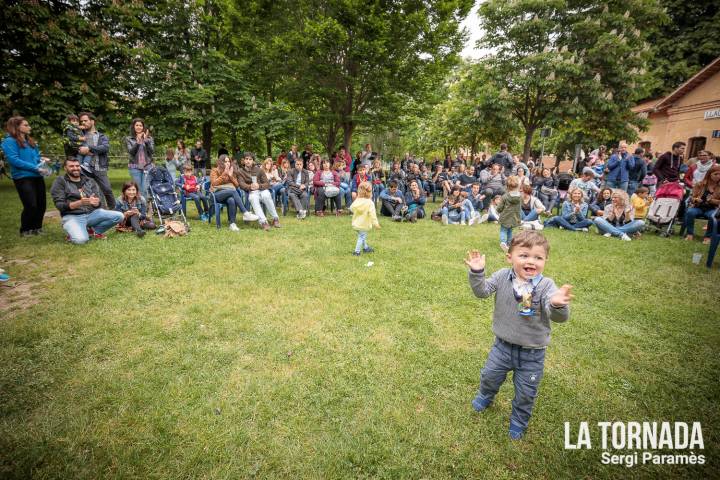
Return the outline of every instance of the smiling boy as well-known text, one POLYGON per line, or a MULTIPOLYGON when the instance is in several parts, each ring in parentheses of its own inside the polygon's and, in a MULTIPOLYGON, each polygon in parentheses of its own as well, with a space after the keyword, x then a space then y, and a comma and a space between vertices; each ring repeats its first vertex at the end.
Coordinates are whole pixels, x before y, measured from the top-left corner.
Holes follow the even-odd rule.
POLYGON ((509 371, 514 371, 513 380, 515 391, 510 419, 509 436, 515 440, 522 438, 527 428, 543 374, 546 348, 550 341, 551 321, 564 322, 568 320, 572 286, 564 285, 558 289, 553 280, 542 275, 549 252, 548 240, 540 233, 535 231, 525 231, 512 238, 506 257, 512 268, 501 269, 487 279, 485 275, 485 256, 474 250, 469 252, 465 262, 470 269, 468 274, 470 285, 477 298, 486 298, 495 292, 495 308, 493 314, 493 332, 496 338, 481 373, 480 389, 471 404, 476 411, 481 412, 490 406, 509 371))

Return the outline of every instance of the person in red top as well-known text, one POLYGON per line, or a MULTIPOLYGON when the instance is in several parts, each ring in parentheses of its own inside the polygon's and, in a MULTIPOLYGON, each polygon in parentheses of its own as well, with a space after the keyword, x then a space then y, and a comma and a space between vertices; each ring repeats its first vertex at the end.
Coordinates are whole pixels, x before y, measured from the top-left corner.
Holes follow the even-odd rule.
POLYGON ((207 221, 209 208, 207 199, 202 191, 200 183, 193 173, 193 168, 191 164, 188 163, 183 166, 183 174, 177 179, 176 183, 180 188, 182 192, 181 199, 182 203, 181 207, 185 215, 187 215, 186 206, 186 201, 189 197, 194 201, 199 214, 202 221, 207 221))
POLYGON ((353 178, 351 190, 352 192, 352 196, 353 202, 357 196, 357 190, 358 186, 364 182, 371 182, 371 178, 367 171, 367 167, 364 163, 357 166, 357 174, 353 178))
POLYGON ((345 170, 346 172, 350 172, 350 166, 352 162, 352 158, 351 156, 344 145, 342 145, 339 150, 338 156, 340 157, 338 160, 342 159, 345 163, 345 170))
POLYGON ((281 152, 277 159, 276 163, 278 168, 281 168, 282 166, 283 161, 287 158, 287 154, 285 150, 281 150, 281 152))

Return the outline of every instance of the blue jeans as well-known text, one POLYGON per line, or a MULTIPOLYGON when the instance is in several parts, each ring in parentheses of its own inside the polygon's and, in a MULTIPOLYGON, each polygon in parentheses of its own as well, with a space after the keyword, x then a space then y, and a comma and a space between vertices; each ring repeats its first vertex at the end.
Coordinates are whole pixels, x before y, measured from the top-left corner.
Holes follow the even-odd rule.
POLYGON ((340 196, 344 198, 345 198, 345 204, 346 208, 349 208, 352 203, 352 197, 351 186, 344 182, 343 181, 340 185, 340 196))
POLYGON ((583 228, 588 228, 593 225, 592 221, 586 218, 580 220, 573 224, 561 216, 555 216, 545 221, 544 227, 562 227, 568 230, 575 231, 579 230, 583 228))
POLYGON ((466 214, 465 210, 459 211, 456 209, 449 210, 448 207, 442 207, 442 214, 446 215, 448 219, 448 223, 453 224, 463 222, 466 218, 466 214))
POLYGON ((640 231, 641 231, 644 225, 644 221, 640 220, 634 220, 621 226, 616 227, 602 217, 595 217, 594 222, 600 233, 611 233, 611 235, 619 237, 624 234, 631 235, 640 231))
POLYGON ((509 246, 512 239, 512 228, 505 227, 501 225, 500 228, 500 244, 504 244, 509 246))
POLYGON ((124 217, 123 213, 116 211, 99 208, 88 214, 72 215, 73 214, 62 216, 62 227, 69 236, 72 243, 77 244, 85 244, 89 239, 87 228, 92 227, 96 233, 101 234, 121 222, 124 217))
POLYGON ((628 181, 623 182, 618 180, 608 180, 606 183, 608 187, 615 189, 619 189, 627 192, 629 183, 628 181))
MULTIPOLYGON (((214 194, 216 203, 221 203, 227 205, 228 209, 228 218, 230 223, 235 223, 237 209, 239 208, 243 213, 247 211, 237 190, 233 189, 224 189, 214 192, 214 194)), ((216 207, 215 215, 219 217, 219 207, 217 204, 216 207)))
POLYGON ((282 183, 278 183, 270 187, 273 199, 275 200, 280 196, 281 203, 285 211, 287 211, 289 198, 286 186, 282 183))
POLYGON ((475 212, 476 211, 472 203, 473 202, 468 199, 466 199, 463 203, 463 208, 465 215, 465 219, 470 219, 475 212))
POLYGON ((129 168, 128 170, 130 175, 134 182, 138 185, 139 189, 138 194, 143 196, 147 198, 148 197, 147 192, 147 186, 145 182, 146 177, 145 172, 141 169, 129 168))
POLYGON ((628 184, 628 188, 627 190, 628 196, 632 196, 636 191, 639 186, 639 181, 629 181, 628 184))
POLYGON ((531 209, 529 213, 526 215, 521 209, 521 220, 524 222, 528 222, 536 220, 538 220, 539 216, 536 210, 535 209, 531 209))
POLYGON ((545 194, 540 191, 538 191, 536 195, 541 202, 544 206, 547 212, 551 212, 555 205, 557 200, 558 194, 545 194))
POLYGON ((358 253, 362 250, 366 250, 370 247, 369 246, 366 240, 367 240, 368 231, 358 231, 358 236, 355 248, 355 252, 359 252, 358 253))
POLYGON ((200 215, 209 211, 207 199, 203 193, 199 192, 195 193, 183 193, 181 196, 181 207, 184 214, 187 215, 186 206, 187 200, 188 198, 193 200, 196 206, 197 210, 200 215))
POLYGON ((374 184, 373 182, 372 187, 372 198, 373 202, 377 202, 377 198, 378 199, 380 194, 383 190, 385 188, 384 185, 380 184, 374 184))
POLYGON ((696 207, 691 207, 686 210, 684 220, 684 224, 687 235, 694 235, 694 223, 697 218, 706 218, 708 221, 707 229, 704 236, 708 239, 713 231, 714 223, 714 216, 716 209, 704 209, 696 207))
POLYGON ((478 397, 487 402, 491 403, 504 382, 509 371, 514 371, 513 382, 515 390, 510 420, 511 424, 515 424, 525 430, 528 425, 537 396, 538 388, 544 372, 545 349, 531 349, 508 343, 497 338, 481 371, 480 385, 478 397))

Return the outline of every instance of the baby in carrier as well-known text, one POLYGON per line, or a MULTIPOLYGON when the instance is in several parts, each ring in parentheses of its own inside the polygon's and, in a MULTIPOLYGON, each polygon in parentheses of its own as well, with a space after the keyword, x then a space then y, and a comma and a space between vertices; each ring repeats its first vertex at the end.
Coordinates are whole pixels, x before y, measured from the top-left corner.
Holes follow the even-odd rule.
POLYGON ((73 114, 68 114, 62 125, 64 140, 64 148, 66 157, 70 157, 77 158, 80 163, 82 169, 87 172, 92 172, 92 155, 82 155, 78 153, 78 149, 83 146, 88 146, 83 132, 79 125, 79 119, 77 115, 73 114))

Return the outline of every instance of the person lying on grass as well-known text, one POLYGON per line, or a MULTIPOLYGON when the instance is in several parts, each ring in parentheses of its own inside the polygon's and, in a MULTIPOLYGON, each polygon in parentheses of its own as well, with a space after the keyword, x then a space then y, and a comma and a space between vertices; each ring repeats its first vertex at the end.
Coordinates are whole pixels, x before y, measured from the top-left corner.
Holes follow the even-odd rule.
POLYGON ((542 275, 549 252, 549 243, 541 233, 534 231, 523 231, 512 238, 506 257, 512 267, 499 270, 487 278, 485 273, 486 257, 475 250, 468 252, 465 262, 469 268, 468 277, 470 285, 476 297, 485 299, 495 292, 495 297, 492 328, 496 338, 481 373, 479 391, 471 403, 476 412, 481 412, 490 407, 509 371, 514 371, 513 380, 515 391, 509 425, 509 435, 514 441, 522 438, 528 426, 543 374, 546 349, 550 342, 551 322, 566 322, 569 318, 569 304, 573 297, 570 285, 564 285, 558 289, 553 280, 542 275))

